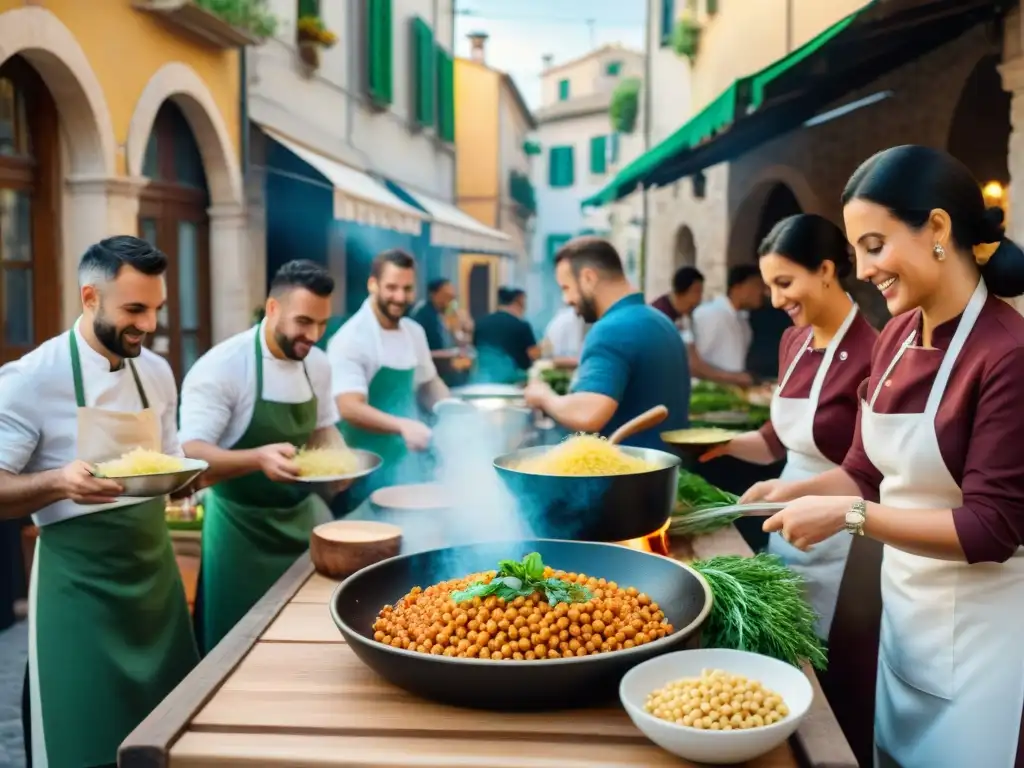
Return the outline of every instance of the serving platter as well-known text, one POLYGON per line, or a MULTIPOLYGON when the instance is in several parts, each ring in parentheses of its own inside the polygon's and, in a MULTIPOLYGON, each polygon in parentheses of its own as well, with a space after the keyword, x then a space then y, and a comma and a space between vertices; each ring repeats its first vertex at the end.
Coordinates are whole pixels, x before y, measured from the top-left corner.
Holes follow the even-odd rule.
POLYGON ((298 482, 314 484, 325 484, 357 479, 364 477, 379 469, 383 461, 381 456, 368 450, 358 449, 350 449, 357 457, 359 461, 359 468, 353 472, 329 476, 311 477, 303 477, 295 478, 298 482))

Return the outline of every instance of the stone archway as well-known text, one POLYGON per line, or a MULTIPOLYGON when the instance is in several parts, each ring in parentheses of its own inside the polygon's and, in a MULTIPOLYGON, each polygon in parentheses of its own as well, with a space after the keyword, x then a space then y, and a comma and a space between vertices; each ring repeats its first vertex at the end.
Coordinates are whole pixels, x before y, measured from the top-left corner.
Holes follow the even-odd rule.
POLYGON ((697 252, 695 238, 693 232, 689 226, 683 224, 678 227, 675 237, 674 250, 674 259, 673 274, 680 268, 686 266, 695 267, 697 262, 697 252))
POLYGON ((83 50, 71 32, 52 12, 40 7, 27 7, 0 13, 0 63, 18 53, 37 70, 54 97, 64 127, 69 150, 69 168, 74 177, 110 177, 116 173, 116 143, 110 115, 102 88, 83 50))
POLYGON ((250 326, 254 304, 252 271, 254 267, 248 255, 243 181, 237 151, 215 101, 207 86, 193 69, 179 61, 164 66, 153 75, 141 94, 130 122, 126 146, 128 173, 142 180, 145 149, 158 112, 165 101, 172 100, 182 111, 195 137, 202 159, 210 196, 210 217, 211 291, 215 298, 212 314, 212 337, 214 344, 250 326))
POLYGON ((64 163, 68 175, 60 201, 61 213, 57 251, 62 325, 66 326, 80 311, 77 272, 78 259, 88 246, 118 230, 112 225, 108 204, 108 186, 117 183, 117 146, 111 117, 102 87, 78 41, 56 15, 42 7, 25 7, 0 13, 0 64, 17 54, 38 73, 54 100, 65 144, 64 163))
POLYGON ((777 220, 806 210, 800 199, 789 184, 774 177, 757 184, 740 204, 732 218, 727 255, 728 267, 750 263, 756 260, 757 249, 766 232, 777 220))

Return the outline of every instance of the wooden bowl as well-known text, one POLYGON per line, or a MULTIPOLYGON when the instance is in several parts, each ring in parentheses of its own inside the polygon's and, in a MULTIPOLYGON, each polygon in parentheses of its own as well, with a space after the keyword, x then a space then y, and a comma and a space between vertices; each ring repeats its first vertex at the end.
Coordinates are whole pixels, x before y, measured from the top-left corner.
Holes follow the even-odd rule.
POLYGON ((401 547, 402 531, 398 526, 378 522, 341 520, 321 524, 312 530, 310 542, 310 557, 317 572, 329 578, 336 579, 344 578, 367 566, 398 555, 401 547))

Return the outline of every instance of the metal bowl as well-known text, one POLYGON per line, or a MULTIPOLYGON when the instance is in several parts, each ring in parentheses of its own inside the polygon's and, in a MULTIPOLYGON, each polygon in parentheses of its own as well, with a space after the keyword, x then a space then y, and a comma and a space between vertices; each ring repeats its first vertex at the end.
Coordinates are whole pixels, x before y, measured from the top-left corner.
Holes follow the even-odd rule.
POLYGON ((208 469, 208 463, 199 459, 181 458, 184 469, 172 472, 124 477, 104 476, 104 478, 116 481, 123 487, 121 497, 154 498, 172 494, 188 486, 197 477, 208 469))
POLYGON ((339 585, 330 603, 332 617, 351 648, 364 663, 395 685, 420 696, 452 705, 493 710, 537 710, 590 706, 613 696, 624 673, 644 660, 697 643, 700 628, 712 607, 712 593, 706 580, 692 568, 671 559, 612 544, 547 540, 479 544, 428 551, 393 558, 360 570, 339 585), (555 568, 602 577, 647 593, 659 606, 676 630, 672 635, 638 647, 577 658, 522 661, 497 661, 429 655, 392 647, 373 640, 373 625, 381 608, 400 599, 415 586, 427 587, 439 582, 494 568, 501 559, 519 559, 531 552, 538 552, 546 564, 555 568))
POLYGON ((519 400, 524 398, 524 388, 515 385, 483 383, 472 384, 452 389, 451 393, 453 397, 464 400, 487 399, 506 399, 519 400))
POLYGON ((499 457, 493 461, 496 470, 518 501, 521 511, 538 537, 611 542, 624 541, 642 537, 659 530, 667 523, 676 502, 680 457, 667 452, 637 447, 619 446, 627 455, 641 459, 656 467, 647 472, 606 476, 558 476, 527 473, 514 469, 519 462, 552 450, 549 445, 520 450, 499 457))
POLYGON ((345 480, 352 480, 364 477, 376 471, 382 466, 383 460, 379 454, 367 450, 349 448, 355 455, 358 461, 357 468, 352 472, 326 477, 300 477, 296 481, 307 483, 316 484, 333 483, 345 480))

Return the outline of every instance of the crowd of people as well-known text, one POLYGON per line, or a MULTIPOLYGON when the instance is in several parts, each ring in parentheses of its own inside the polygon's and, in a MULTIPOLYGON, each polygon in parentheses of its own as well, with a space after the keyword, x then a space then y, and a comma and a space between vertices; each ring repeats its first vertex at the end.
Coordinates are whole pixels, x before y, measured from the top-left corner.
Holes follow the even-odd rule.
MULTIPOLYGON (((786 459, 782 476, 750 486, 742 500, 776 502, 783 509, 764 520, 770 550, 803 575, 833 662, 826 687, 849 738, 867 731, 877 765, 917 768, 1017 765, 1024 694, 1024 652, 1019 643, 1024 566, 1024 470, 1009 446, 1024 428, 1024 318, 999 298, 1024 294, 1024 252, 1003 234, 1001 211, 986 208, 979 186, 964 165, 939 150, 907 145, 877 154, 855 171, 842 195, 845 231, 823 217, 802 214, 780 221, 762 242, 755 263, 730 270, 725 295, 703 302, 704 276, 691 266, 676 272, 671 291, 649 305, 627 278, 615 247, 598 237, 577 237, 556 254, 553 273, 565 303, 539 341, 527 321, 524 291, 503 287, 494 313, 471 319, 457 309, 451 282, 437 279, 417 306, 414 257, 393 249, 373 258, 364 305, 320 348, 330 317, 334 279, 310 260, 289 262, 273 277, 261 322, 212 348, 189 370, 179 392, 167 361, 145 347, 166 299, 165 255, 137 237, 113 237, 89 248, 78 267, 83 312, 73 327, 0 371, 0 518, 33 517, 40 530, 33 566, 24 708, 26 747, 35 764, 66 768, 112 765, 120 742, 222 638, 304 549, 317 522, 349 513, 376 487, 427 478, 431 428, 423 416, 471 371, 485 371, 491 382, 517 382, 541 357, 576 372, 564 395, 536 378, 525 383, 525 400, 567 430, 606 434, 655 405, 668 406, 667 430, 687 427, 691 376, 745 387, 759 378, 748 361, 755 341, 748 315, 766 302, 788 319, 775 348, 779 375, 767 424, 704 455, 762 465, 786 459), (92 465, 137 447, 207 461, 202 561, 194 620, 190 618, 164 518, 166 501, 125 498, 117 481, 97 476, 92 465), (379 453, 384 468, 352 485, 343 481, 317 492, 297 482, 296 450, 346 445, 379 453), (841 285, 854 269, 880 291, 893 318, 878 334, 841 285)), ((630 437, 628 444, 659 448, 657 430, 630 437)))

